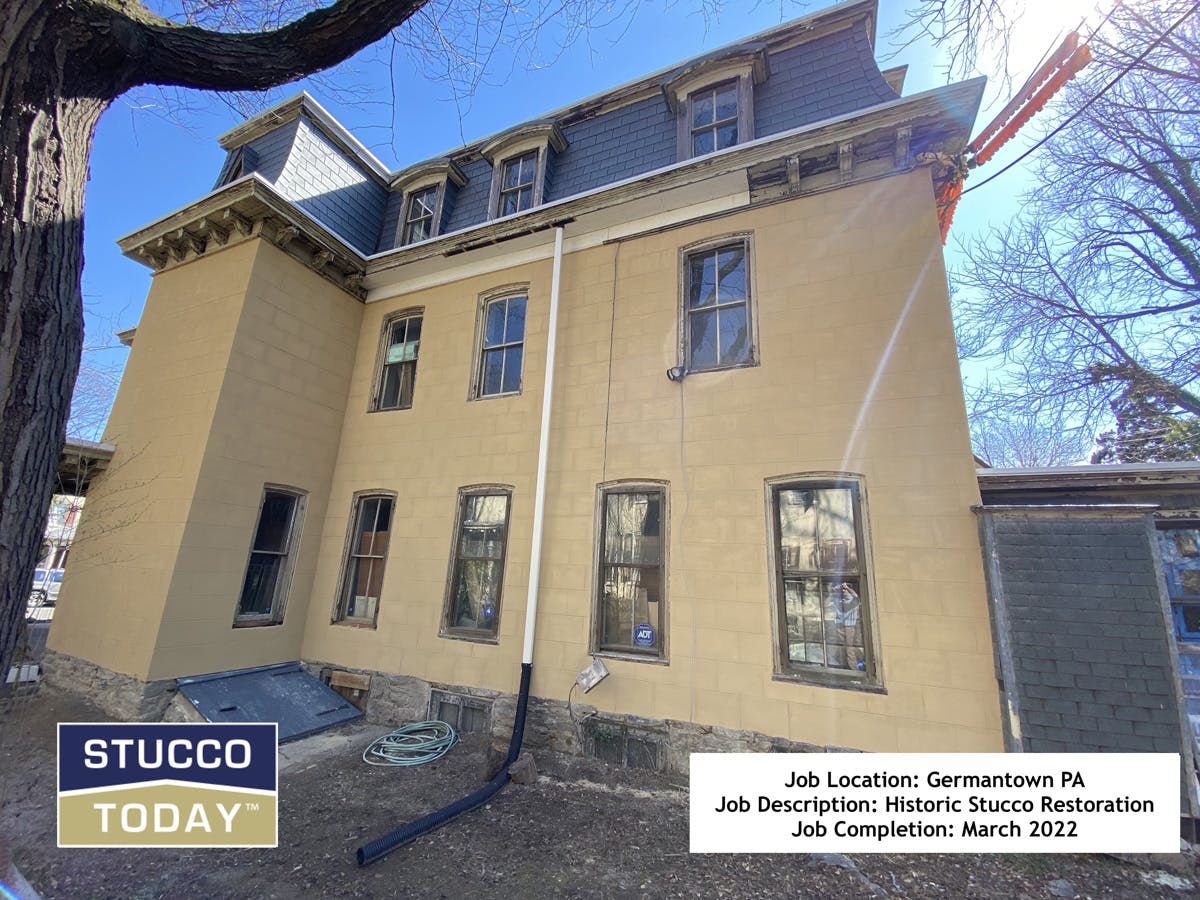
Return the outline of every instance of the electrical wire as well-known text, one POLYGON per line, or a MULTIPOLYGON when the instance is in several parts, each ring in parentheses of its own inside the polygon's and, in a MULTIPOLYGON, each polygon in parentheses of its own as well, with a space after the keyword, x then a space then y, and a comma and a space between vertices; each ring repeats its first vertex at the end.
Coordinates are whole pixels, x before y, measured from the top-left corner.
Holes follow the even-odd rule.
POLYGON ((457 743, 458 737, 454 729, 445 722, 431 720, 408 725, 388 733, 373 741, 363 752, 363 761, 373 766, 413 766, 433 761, 442 757, 457 743))
POLYGON ((1200 0, 1195 4, 1164 32, 1144 49, 1140 55, 1128 64, 1100 91, 1051 131, 1040 139, 1019 156, 1001 169, 982 181, 962 191, 960 197, 985 186, 1020 163, 1063 130, 1109 91, 1131 70, 1145 60, 1149 53, 1168 37, 1194 13, 1200 8, 1200 0))

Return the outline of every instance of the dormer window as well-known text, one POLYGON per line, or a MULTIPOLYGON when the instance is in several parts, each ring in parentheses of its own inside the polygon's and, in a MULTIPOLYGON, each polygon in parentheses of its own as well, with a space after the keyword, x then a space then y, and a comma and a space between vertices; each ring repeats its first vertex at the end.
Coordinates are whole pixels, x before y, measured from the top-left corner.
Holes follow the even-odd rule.
POLYGON ((547 174, 550 168, 551 154, 565 151, 567 144, 561 130, 555 122, 543 121, 523 125, 499 136, 480 149, 481 155, 491 163, 493 170, 489 200, 489 218, 496 218, 520 213, 543 204, 547 191, 547 174))
POLYGON ((503 162, 499 196, 498 215, 504 216, 517 213, 534 206, 534 191, 537 180, 537 173, 539 152, 534 150, 503 162))
POLYGON ((409 244, 428 239, 433 236, 435 215, 438 204, 438 197, 441 189, 440 185, 434 185, 409 194, 402 244, 409 244))
POLYGON ((688 103, 690 112, 691 156, 695 157, 738 144, 738 82, 734 80, 695 92, 689 96, 688 103))
POLYGON ((753 87, 765 80, 769 73, 765 45, 747 44, 716 56, 703 58, 673 73, 661 83, 669 108, 676 114, 678 157, 682 160, 698 157, 753 140, 755 136, 753 87))
POLYGON ((401 213, 396 235, 396 246, 413 244, 436 237, 441 233, 443 224, 449 217, 458 189, 466 184, 466 178, 454 161, 444 158, 423 163, 402 172, 392 181, 391 189, 402 194, 401 213))

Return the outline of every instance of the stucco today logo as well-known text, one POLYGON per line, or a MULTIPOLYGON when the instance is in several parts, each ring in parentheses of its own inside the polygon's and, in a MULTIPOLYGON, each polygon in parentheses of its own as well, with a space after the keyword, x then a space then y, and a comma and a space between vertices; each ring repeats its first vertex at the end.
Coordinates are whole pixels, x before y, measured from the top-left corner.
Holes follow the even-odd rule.
POLYGON ((58 846, 63 847, 277 847, 277 724, 61 724, 58 730, 58 846))

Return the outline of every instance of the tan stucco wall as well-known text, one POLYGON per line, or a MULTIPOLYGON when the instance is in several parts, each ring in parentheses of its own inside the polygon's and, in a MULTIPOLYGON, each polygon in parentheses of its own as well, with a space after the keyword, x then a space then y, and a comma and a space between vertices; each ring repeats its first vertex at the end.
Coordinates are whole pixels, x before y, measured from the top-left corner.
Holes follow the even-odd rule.
POLYGON ((105 438, 118 446, 111 468, 93 484, 50 637, 50 647, 144 679, 167 678, 296 659, 308 592, 362 309, 360 302, 301 266, 270 244, 255 239, 155 276, 105 438), (308 491, 306 515, 288 602, 291 613, 280 627, 231 628, 264 486, 268 482, 308 491))
MULTIPOLYGON (((558 365, 533 693, 562 699, 587 659, 592 603, 596 484, 625 477, 670 481, 670 566, 667 602, 669 665, 609 660, 611 675, 587 700, 607 710, 755 730, 803 741, 876 750, 1000 750, 1001 734, 980 554, 971 505, 978 501, 928 173, 915 172, 623 242, 571 254, 564 258, 558 365), (786 473, 853 471, 865 476, 885 696, 774 680, 764 479, 786 473), (752 233, 760 367, 690 376, 679 387, 664 376, 675 363, 681 246, 742 230, 752 233)), ((550 270, 548 260, 374 303, 365 309, 302 651, 306 657, 455 684, 515 690, 524 617, 550 270), (438 638, 458 487, 481 481, 515 486, 498 646, 438 638), (375 488, 396 491, 398 498, 377 629, 330 624, 353 492, 375 488), (467 403, 478 295, 499 285, 530 282, 523 395, 467 403), (382 319, 388 312, 422 306, 425 317, 413 409, 367 414, 382 319)))
POLYGON ((153 280, 104 437, 117 448, 109 469, 92 481, 85 513, 81 517, 48 641, 49 647, 143 679, 147 676, 209 433, 256 251, 253 241, 159 274, 153 280))
MULTIPOLYGON (((669 481, 668 665, 608 659, 612 675, 586 698, 604 710, 760 731, 806 742, 881 751, 1003 749, 981 560, 971 505, 978 502, 930 181, 921 170, 566 255, 563 262, 559 345, 533 693, 562 700, 589 656, 597 483, 621 478, 669 481), (774 680, 765 478, 832 470, 864 475, 884 695, 774 680), (753 234, 751 272, 760 366, 668 382, 664 372, 676 363, 681 247, 734 232, 753 234)), ((526 598, 551 265, 547 259, 362 306, 271 246, 252 242, 157 276, 114 416, 115 464, 89 500, 81 531, 87 533, 124 484, 144 522, 93 539, 90 568, 73 569, 51 646, 115 669, 158 678, 304 658, 510 692, 517 688, 526 598), (479 482, 514 486, 498 644, 439 638, 458 488, 479 482), (233 630, 232 620, 264 483, 292 485, 311 492, 284 625, 233 630), (398 495, 376 629, 331 623, 354 492, 390 490, 398 495), (479 295, 514 282, 529 284, 524 390, 520 396, 468 401, 479 295), (411 306, 425 309, 413 408, 368 414, 383 318, 411 306), (75 577, 87 582, 87 608, 74 592, 75 577)))

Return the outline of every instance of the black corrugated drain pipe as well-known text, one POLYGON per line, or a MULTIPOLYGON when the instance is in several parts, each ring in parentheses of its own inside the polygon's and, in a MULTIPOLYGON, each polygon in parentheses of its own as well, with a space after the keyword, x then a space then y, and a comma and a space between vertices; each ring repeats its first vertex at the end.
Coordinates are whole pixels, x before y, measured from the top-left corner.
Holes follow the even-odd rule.
POLYGON ((365 866, 380 859, 392 851, 448 823, 461 814, 476 808, 489 800, 503 789, 509 780, 508 769, 518 758, 522 745, 532 667, 532 663, 523 663, 514 725, 506 761, 498 774, 490 781, 472 793, 439 810, 403 826, 360 847, 356 853, 358 865, 365 866))

